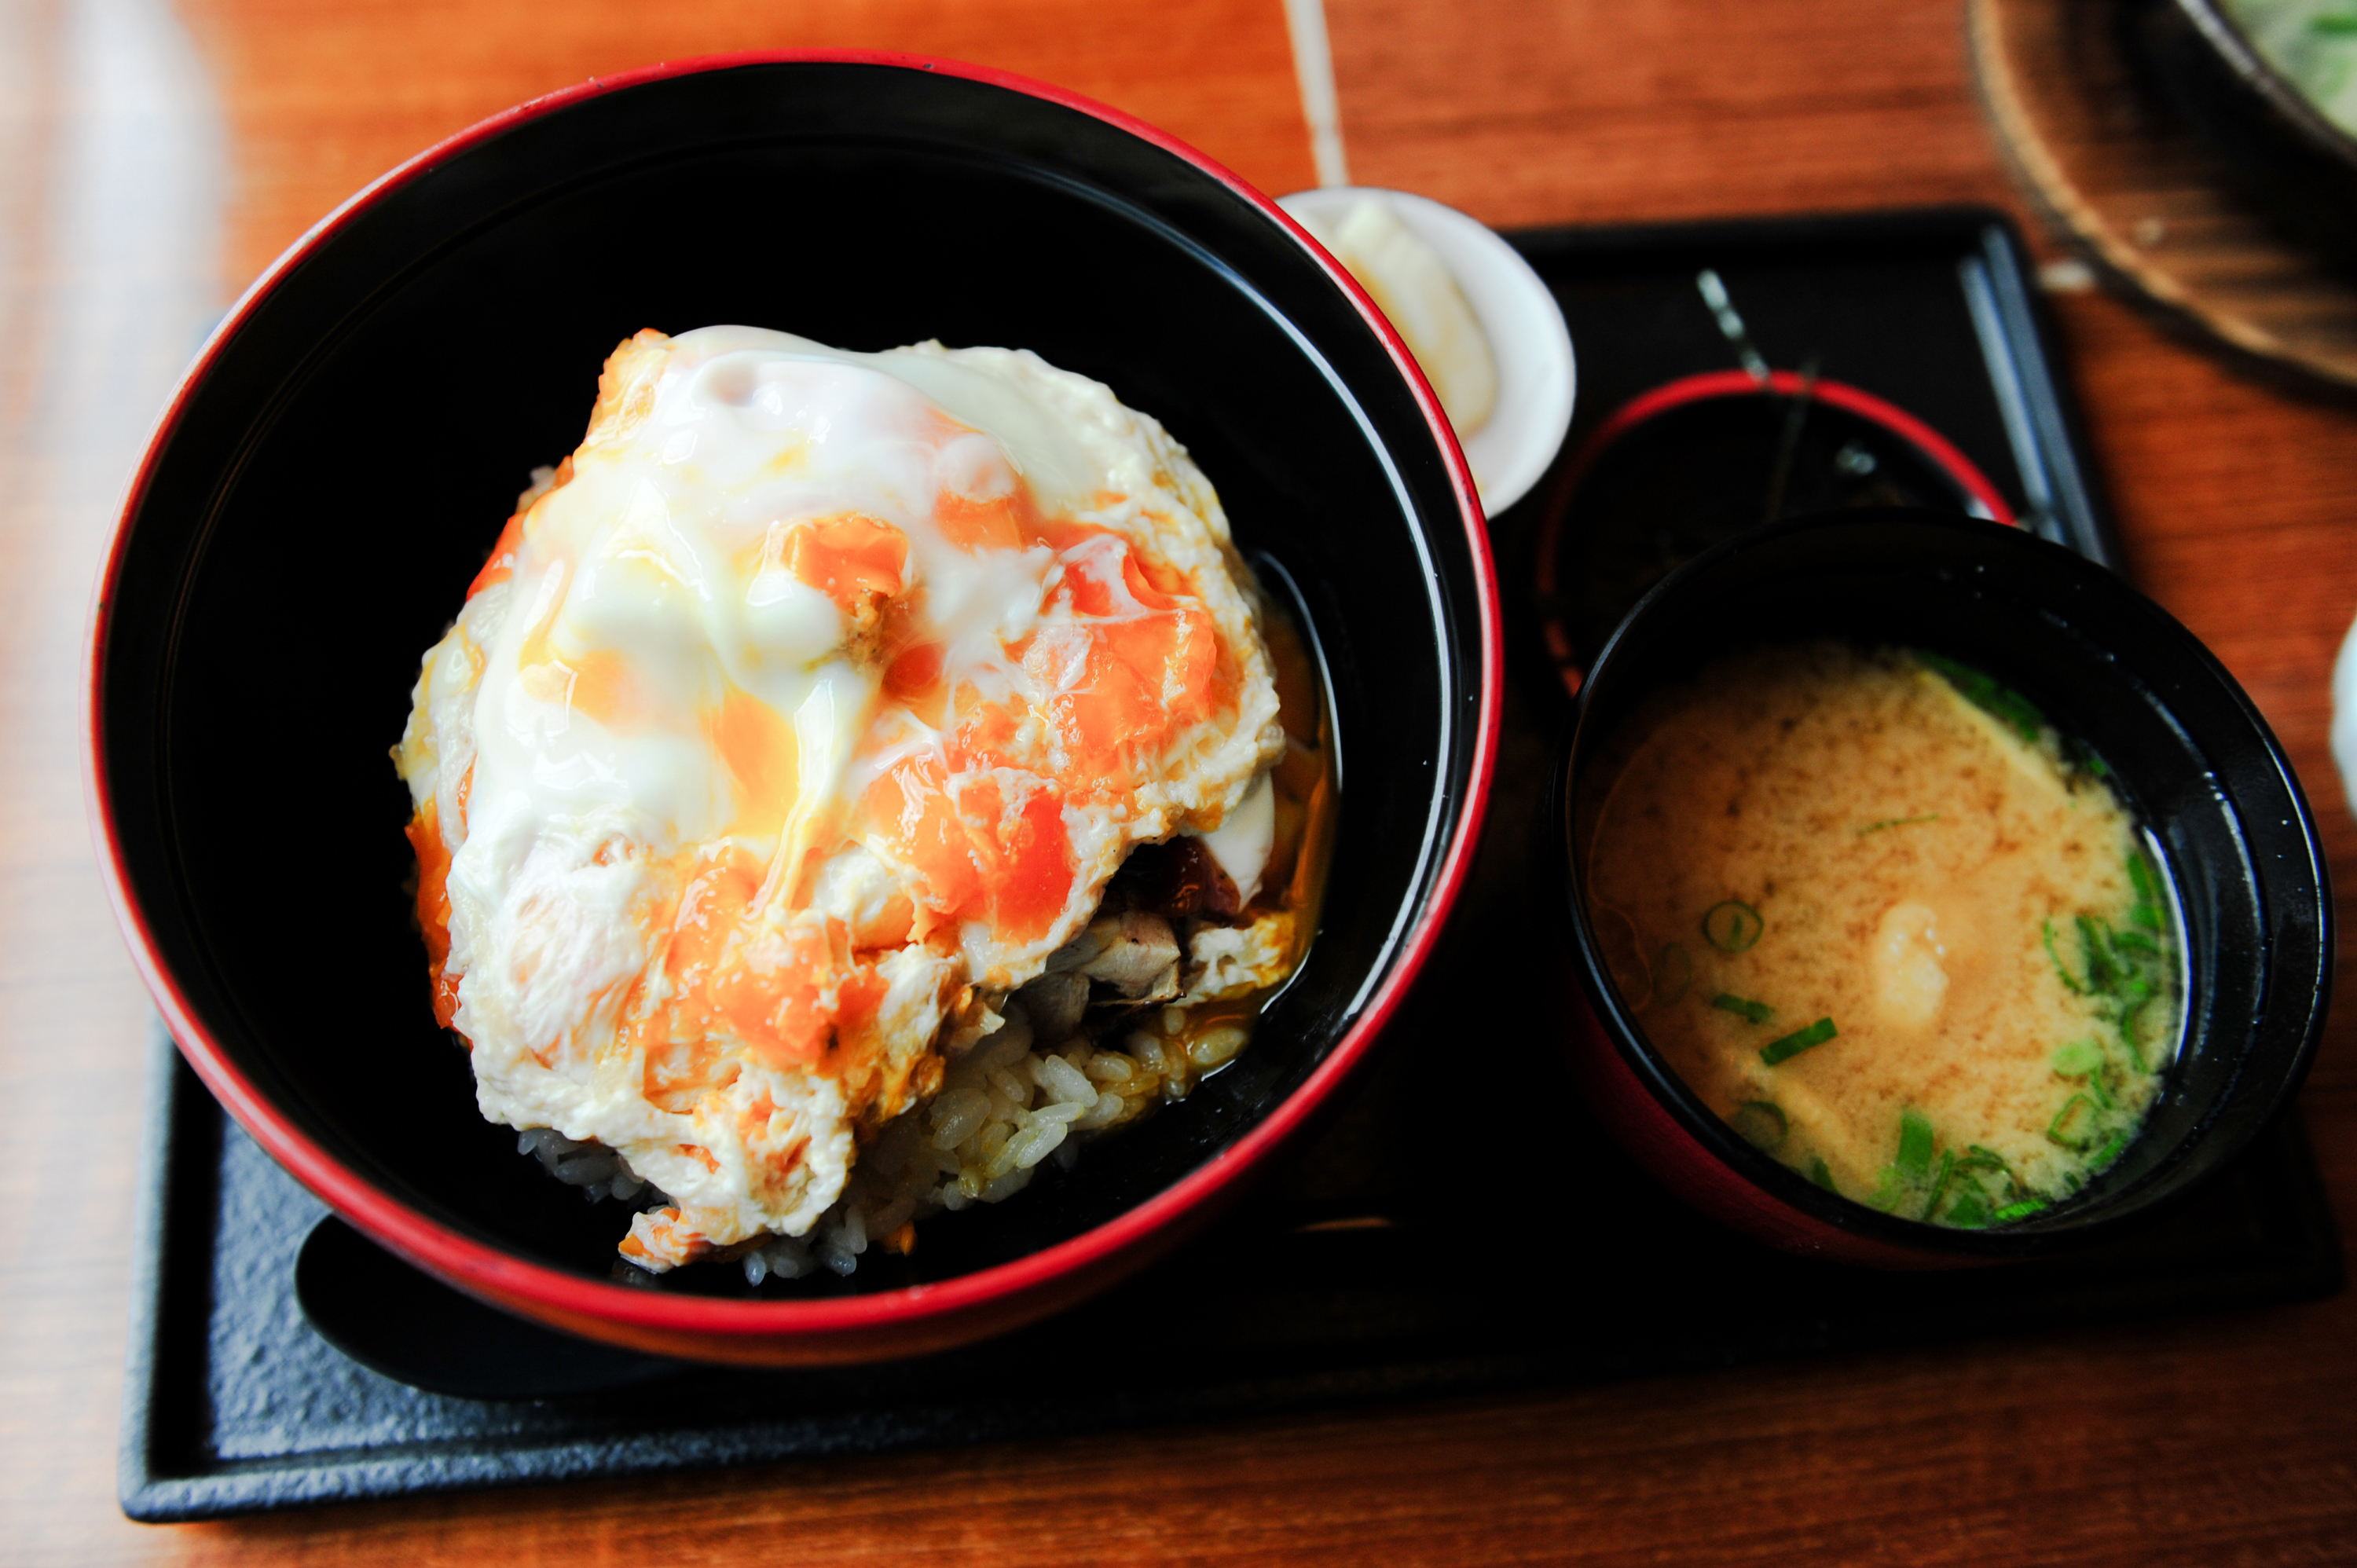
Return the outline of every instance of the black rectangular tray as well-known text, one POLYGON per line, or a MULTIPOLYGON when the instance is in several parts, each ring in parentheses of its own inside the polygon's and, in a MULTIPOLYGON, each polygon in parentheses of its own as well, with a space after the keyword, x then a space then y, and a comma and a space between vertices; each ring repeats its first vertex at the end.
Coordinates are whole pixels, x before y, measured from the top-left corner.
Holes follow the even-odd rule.
MULTIPOLYGON (((1737 368, 1732 350, 1696 289, 1702 269, 1717 272, 1760 351, 1780 371, 1814 361, 1820 374, 1884 398, 1945 436, 2002 491, 2022 525, 2117 570, 2121 560, 2079 450, 2078 419, 2061 392, 2010 221, 1989 209, 1960 208, 1655 226, 1529 231, 1508 236, 1556 293, 1578 357, 1577 410, 1566 450, 1632 396, 1684 375, 1737 368)), ((1504 527, 1537 510, 1528 501, 1495 521, 1504 527)))
MULTIPOLYGON (((581 1391, 541 1399, 476 1400, 423 1391, 352 1361, 313 1331, 293 1289, 296 1256, 326 1212, 223 1115, 164 1039, 156 1043, 121 1468, 122 1506, 140 1520, 187 1520, 331 1500, 1054 1434, 1393 1400, 1577 1383, 1859 1348, 1927 1344, 2319 1297, 2342 1286, 2339 1236, 2296 1117, 2287 1117, 2220 1179, 2086 1255, 1955 1273, 1883 1274, 1783 1256, 1724 1231, 1660 1193, 1591 1124, 1566 1081, 1558 1033, 1571 981, 1531 843, 1541 781, 1562 704, 1552 672, 1530 655, 1528 607, 1517 603, 1539 501, 1494 520, 1515 645, 1499 778, 1474 876, 1437 957, 1341 1111, 1247 1207, 1132 1282, 1062 1316, 977 1348, 875 1368, 784 1373, 606 1360, 581 1391), (1125 1360, 1118 1379, 1052 1376, 1095 1326, 1179 1324, 1187 1355, 1125 1360)), ((1692 289, 1698 266, 1719 271, 1771 360, 1819 356, 1824 371, 1902 404, 1955 441, 2031 524, 2100 560, 2115 559, 2079 461, 2010 231, 1994 213, 1968 210, 1512 236, 1560 296, 1581 357, 1581 435, 1637 391, 1731 360, 1692 289)), ((452 1335, 497 1335, 500 1353, 563 1361, 571 1343, 503 1320, 416 1279, 428 1311, 445 1295, 452 1335)))

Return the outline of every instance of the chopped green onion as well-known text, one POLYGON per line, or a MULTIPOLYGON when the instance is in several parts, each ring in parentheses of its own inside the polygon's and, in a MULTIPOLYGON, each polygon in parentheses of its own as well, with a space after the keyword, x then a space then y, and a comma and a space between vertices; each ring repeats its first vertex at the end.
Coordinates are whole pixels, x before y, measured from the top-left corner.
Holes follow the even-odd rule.
POLYGON ((1767 1004, 1726 993, 1720 993, 1713 997, 1711 1004, 1714 1008, 1734 1014, 1755 1025, 1765 1023, 1773 1016, 1774 1009, 1767 1004))
POLYGON ((1764 921, 1755 908, 1738 900, 1726 900, 1711 908, 1704 916, 1702 925, 1704 933, 1714 948, 1729 954, 1744 952, 1757 943, 1764 930, 1764 921))
POLYGON ((2115 1159, 2127 1142, 2129 1134, 2126 1129, 2115 1134, 2088 1162, 2090 1170, 2100 1170, 2104 1168, 2115 1159))
POLYGON ((2147 987, 2147 993, 2123 1004, 2119 1010, 2118 1024, 2119 1031, 2136 1069, 2140 1073, 2154 1070, 2147 1062, 2144 1047, 2139 1036, 2138 1019, 2143 1010, 2153 998, 2147 987))
POLYGON ((1764 1150, 1772 1149, 1783 1141, 1790 1128, 1781 1109, 1770 1101, 1750 1101, 1739 1107, 1731 1121, 1733 1126, 1748 1141, 1764 1150))
POLYGON ((2048 1207, 2047 1203, 2040 1199, 2029 1198, 2009 1205, 1997 1210, 1991 1219, 1997 1223, 2007 1223, 2036 1214, 2048 1207))
POLYGON ((2158 883, 2153 868, 2141 850, 2131 850, 2126 858, 2126 866, 2138 903, 2154 904, 2159 902, 2158 883))
POLYGON ((1946 1223, 1955 1227, 1972 1229, 1985 1228, 1990 1221, 1990 1213, 1982 1197, 1976 1193, 1968 1192, 1957 1199, 1945 1217, 1946 1223))
POLYGON ((1813 1157, 1809 1176, 1814 1184, 1830 1192, 1838 1193, 1838 1187, 1827 1164, 1822 1157, 1813 1157))
MULTIPOLYGON (((2126 950, 2157 958, 2161 954, 2161 948, 2152 938, 2139 931, 2114 931, 2112 940, 2115 948, 2126 950)), ((2131 918, 2140 918, 2142 912, 2141 906, 2131 918)))
POLYGON ((2055 945, 2052 920, 2047 919, 2043 926, 2044 944, 2058 977, 2068 991, 2074 994, 2084 994, 2086 987, 2073 977, 2057 951, 2055 945))
POLYGON ((1898 1154, 1896 1163, 1901 1171, 1921 1175, 1928 1172, 1934 1144, 1934 1133, 1929 1120, 1912 1109, 1902 1112, 1898 1154))
POLYGON ((1837 1031, 1830 1017, 1824 1017, 1800 1030, 1781 1037, 1760 1049, 1760 1056, 1765 1065, 1774 1066, 1835 1037, 1837 1031))
POLYGON ((2143 1051, 2137 1037, 2136 1021, 2140 1013, 2158 993, 2157 988, 2148 982, 2138 979, 2127 982, 2122 988, 2116 1010, 2116 1021, 2120 1033, 2138 1072, 2147 1070, 2143 1051))
MULTIPOLYGON (((1993 1197, 1988 1172, 1967 1156, 1959 1156, 1955 1167, 1953 1187, 1960 1202, 1963 1197, 1970 1197, 1983 1203, 1984 1207, 1992 1207, 2005 1198, 1993 1197)), ((2014 1197, 2012 1182, 2007 1177, 2004 1197, 2014 1197)))
POLYGON ((1659 1006, 1673 1005, 1681 1000, 1692 984, 1695 968, 1691 953, 1681 943, 1672 942, 1664 946, 1656 965, 1653 984, 1652 1004, 1659 1006), (1679 975, 1674 989, 1665 995, 1663 990, 1663 978, 1674 971, 1679 975))
POLYGON ((2075 1093, 2068 1099, 2050 1124, 2045 1135, 2060 1146, 2083 1151, 2093 1135, 2087 1129, 2096 1111, 2095 1102, 2085 1093, 2075 1093), (2083 1110, 2084 1115, 2073 1115, 2083 1110))
POLYGON ((2003 1157, 1993 1151, 1980 1145, 1968 1145, 1968 1153, 1959 1163, 1959 1171, 1990 1170, 2004 1174, 2010 1182, 2012 1177, 2009 1166, 2003 1157))
POLYGON ((1941 821, 1939 813, 1927 813, 1920 815, 1882 820, 1858 830, 1858 836, 1864 836, 1890 828, 1921 824, 1941 821))
POLYGON ((1939 1168, 1932 1182, 1931 1194, 1923 1210, 1922 1219, 1931 1219, 1946 1192, 1953 1175, 1956 1160, 1954 1153, 1952 1149, 1943 1153, 1939 1168))
MULTIPOLYGON (((2116 1008, 2116 1020, 2124 1039, 2128 1041, 2134 1052, 2135 1022, 2143 1009, 2157 994, 2157 988, 2147 982, 2136 979, 2128 983, 2122 988, 2116 1008)), ((2138 1069, 2142 1070, 2141 1053, 2136 1050, 2138 1069)))
POLYGON ((2133 923, 2156 931, 2165 931, 2167 928, 2166 914, 2158 905, 2140 904, 2131 910, 2130 918, 2133 923))
POLYGON ((2098 922, 2084 913, 2075 917, 2085 959, 2088 989, 2097 993, 2110 993, 2118 978, 2117 966, 2104 935, 2108 927, 2099 928, 2098 922))
POLYGON ((2036 744, 2045 725, 2042 713, 2029 700, 1982 671, 1938 655, 1917 650, 1916 658, 1944 677, 1966 700, 2016 730, 2026 743, 2036 744))
POLYGON ((2096 1071, 2103 1064, 2103 1056, 2099 1047, 2091 1039, 2067 1043, 2057 1048, 2052 1057, 2052 1065, 2055 1071, 2063 1077, 2081 1077, 2096 1071))

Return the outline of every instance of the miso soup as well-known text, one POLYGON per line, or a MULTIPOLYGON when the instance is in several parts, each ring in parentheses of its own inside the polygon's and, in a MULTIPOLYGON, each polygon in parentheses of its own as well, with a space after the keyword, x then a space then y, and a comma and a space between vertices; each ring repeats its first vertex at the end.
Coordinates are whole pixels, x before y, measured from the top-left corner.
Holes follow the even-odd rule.
POLYGON ((2182 948, 2167 878, 2096 759, 2073 748, 2027 699, 1982 673, 1927 653, 1815 643, 1743 653, 1652 701, 1621 733, 1599 806, 1588 811, 1587 904, 1620 992, 1655 1048, 1702 1100, 1758 1145, 1834 1192, 1907 1219, 1969 1228, 2014 1222, 2068 1197, 2117 1156, 2139 1129, 2180 1037, 2182 948))

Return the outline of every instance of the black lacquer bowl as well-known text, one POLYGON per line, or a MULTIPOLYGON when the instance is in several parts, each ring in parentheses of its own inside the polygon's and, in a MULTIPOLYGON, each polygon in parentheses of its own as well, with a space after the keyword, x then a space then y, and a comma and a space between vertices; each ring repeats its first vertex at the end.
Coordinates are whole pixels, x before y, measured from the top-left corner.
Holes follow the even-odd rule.
POLYGON ((1053 90, 938 61, 806 55, 696 61, 593 83, 488 121, 364 191, 276 264, 215 334, 156 435, 102 578, 92 636, 90 768, 105 864, 134 952, 187 1056, 228 1108, 281 1163, 377 1241, 474 1294, 559 1326, 660 1352, 780 1363, 859 1359, 966 1341, 1064 1305, 1145 1262, 1237 1192, 1355 1068, 1426 952, 1462 877, 1491 771, 1498 703, 1495 588, 1471 481, 1428 389, 1366 297, 1262 196, 1158 132, 1053 90), (586 1206, 478 1117, 465 1055, 436 1028, 406 895, 405 795, 390 765, 422 652, 443 633, 529 472, 577 443, 605 354, 632 331, 719 323, 769 326, 857 349, 924 340, 1024 347, 1106 383, 1189 446, 1276 592, 1296 585, 1329 671, 1346 772, 1325 920, 1301 972, 1265 1016, 1252 1049, 1193 1096, 1002 1206, 942 1217, 908 1259, 869 1253, 856 1275, 748 1286, 735 1270, 692 1267, 633 1288, 611 1279, 624 1205, 586 1206))
POLYGON ((1676 570, 1635 607, 1590 669, 1548 810, 1584 985, 1600 1026, 1577 1050, 1583 1083, 1602 1117, 1635 1157, 1682 1196, 1735 1227, 1790 1250, 1897 1267, 1980 1262, 2075 1250, 2209 1176, 2236 1155, 2284 1105, 2305 1074, 2326 1015, 2333 945, 2324 858, 2295 774, 2262 718, 2232 678, 2185 628, 2112 574, 2066 549, 2000 524, 1918 510, 1860 510, 1795 519, 1728 541, 1676 570), (1589 766, 1649 693, 1742 649, 1824 637, 1929 650, 1976 667, 2031 698, 2059 730, 2105 763, 2126 802, 2158 840, 2179 893, 2189 962, 2188 1023, 2180 1051, 2138 1137, 2078 1196, 2027 1220, 1980 1231, 1918 1224, 1835 1196, 1752 1146, 1697 1098, 1653 1051, 1613 982, 1583 897, 1586 848, 1576 829, 1587 793, 1609 780, 1589 766))

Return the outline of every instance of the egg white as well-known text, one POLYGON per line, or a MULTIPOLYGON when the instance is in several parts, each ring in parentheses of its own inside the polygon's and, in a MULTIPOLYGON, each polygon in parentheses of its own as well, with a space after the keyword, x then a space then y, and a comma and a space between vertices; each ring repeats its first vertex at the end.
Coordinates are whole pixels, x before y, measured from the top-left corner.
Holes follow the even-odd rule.
MULTIPOLYGON (((625 1251, 660 1268, 766 1234, 802 1235, 843 1191, 861 1139, 938 1084, 941 1056, 995 1026, 994 1004, 1086 924, 1130 846, 1199 832, 1241 887, 1268 851, 1265 771, 1283 750, 1274 684, 1218 497, 1180 446, 1103 386, 1018 350, 920 346, 862 355, 760 329, 727 327, 630 339, 609 360, 587 437, 564 468, 536 486, 448 634, 425 656, 396 764, 447 857, 447 980, 456 981, 452 1025, 469 1044, 483 1115, 606 1144, 676 1201, 676 1212, 640 1220, 625 1251), (722 865, 759 870, 759 886, 721 961, 759 972, 764 951, 852 955, 866 988, 823 1059, 790 1061, 717 1024, 693 1041, 650 1025, 695 975, 676 952, 698 877, 722 865), (1215 633, 1224 698, 1146 756, 1124 743, 1121 788, 1071 746, 1108 623, 1081 612, 1086 590, 1111 618, 1169 616, 1130 594, 1141 568, 1215 633), (938 847, 886 807, 920 778, 967 815, 999 802, 1002 843, 1045 822, 1067 848, 1071 880, 1048 918, 991 918, 1006 898, 944 908, 938 847), (816 585, 798 552, 846 518, 854 537, 905 541, 892 593, 816 585), (941 676, 920 697, 890 689, 889 638, 920 624, 941 676), (1066 533, 983 546, 958 532, 973 510, 1049 519, 1066 533), (666 1052, 727 1058, 688 1090, 663 1090, 666 1052), (958 726, 974 710, 1014 716, 981 760, 958 726)), ((1152 721, 1203 705, 1165 680, 1152 721)))

